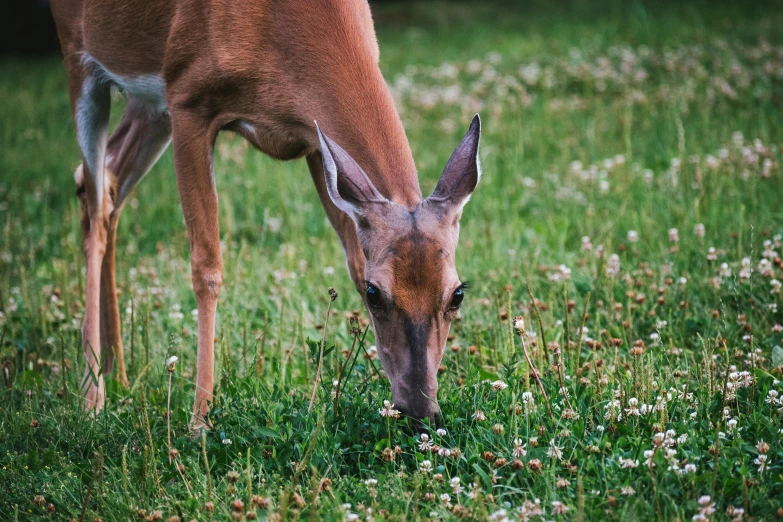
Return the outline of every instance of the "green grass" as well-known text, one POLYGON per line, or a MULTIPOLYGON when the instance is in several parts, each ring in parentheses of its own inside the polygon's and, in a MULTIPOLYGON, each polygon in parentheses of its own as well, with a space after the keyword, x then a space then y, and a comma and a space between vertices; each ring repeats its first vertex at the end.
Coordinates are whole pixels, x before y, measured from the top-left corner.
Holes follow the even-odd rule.
POLYGON ((457 268, 472 284, 444 358, 440 394, 446 435, 431 434, 431 442, 452 450, 451 457, 420 449, 421 440, 401 421, 386 421, 377 410, 392 396, 377 359, 364 356, 373 344, 372 331, 358 349, 336 411, 330 390, 353 340, 348 315, 362 305, 348 277, 337 237, 327 224, 303 162, 275 163, 232 136, 221 136, 215 153, 226 273, 218 314, 217 395, 205 441, 191 439, 186 428, 192 403, 196 340, 186 232, 179 206, 171 153, 167 152, 130 199, 119 227, 118 279, 131 390, 109 383, 108 409, 94 419, 79 410, 78 382, 84 368, 79 337, 84 281, 78 206, 71 174, 79 160, 60 60, 0 61, 0 408, 0 520, 143 520, 155 511, 184 520, 229 520, 235 498, 245 503, 241 513, 282 520, 448 519, 689 520, 701 510, 712 520, 755 520, 783 517, 782 404, 769 392, 781 392, 783 303, 773 281, 781 278, 783 112, 783 13, 772 4, 573 2, 558 7, 420 3, 381 5, 375 10, 384 73, 396 96, 427 194, 475 111, 483 116, 483 180, 464 212, 457 268), (329 324, 322 386, 311 414, 307 408, 331 286, 339 292, 329 324), (171 436, 183 474, 168 459, 166 414, 169 354, 179 356, 171 393, 171 436), (527 326, 522 336, 551 403, 551 418, 509 319, 522 315, 527 326), (656 433, 675 432, 646 464, 656 433), (560 391, 556 361, 560 360, 572 412, 560 391), (268 500, 268 509, 251 508, 252 494, 268 500), (767 443, 765 470, 760 469, 761 439, 767 443), (633 399, 650 412, 633 416, 633 399), (524 392, 532 392, 533 407, 523 407, 524 392), (458 477, 464 492, 454 493, 451 481, 458 477), (527 453, 513 455, 517 437, 527 453), (499 380, 509 387, 496 391, 490 383, 499 380))

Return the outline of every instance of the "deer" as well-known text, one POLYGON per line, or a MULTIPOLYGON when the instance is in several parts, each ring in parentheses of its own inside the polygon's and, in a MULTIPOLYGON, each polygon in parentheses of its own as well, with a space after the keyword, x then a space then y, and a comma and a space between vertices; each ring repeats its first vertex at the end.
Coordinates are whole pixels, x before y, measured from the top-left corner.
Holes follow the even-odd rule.
POLYGON ((51 7, 60 39, 81 162, 74 175, 82 212, 81 223, 86 275, 82 344, 86 362, 80 389, 84 409, 94 415, 105 407, 105 379, 110 376, 127 387, 116 285, 115 254, 118 221, 129 194, 172 143, 177 183, 190 246, 191 276, 198 312, 197 372, 191 426, 193 430, 209 429, 207 415, 212 402, 216 309, 223 281, 213 149, 219 131, 239 133, 255 148, 279 161, 304 157, 324 210, 342 245, 351 278, 368 311, 381 364, 391 384, 392 399, 399 412, 413 419, 440 422, 437 376, 451 323, 462 303, 466 286, 458 276, 455 261, 462 211, 481 178, 479 154, 480 120, 477 114, 448 161, 433 193, 424 199, 409 142, 379 65, 379 49, 369 5, 365 0, 135 0, 51 0, 51 7), (114 132, 109 132, 112 90, 122 92, 128 101, 114 132))

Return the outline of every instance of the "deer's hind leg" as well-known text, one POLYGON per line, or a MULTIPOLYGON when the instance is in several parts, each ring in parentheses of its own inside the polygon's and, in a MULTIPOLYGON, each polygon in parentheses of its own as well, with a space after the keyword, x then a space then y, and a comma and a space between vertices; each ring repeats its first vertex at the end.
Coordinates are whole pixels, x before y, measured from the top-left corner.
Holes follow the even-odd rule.
POLYGON ((69 54, 66 59, 66 66, 69 78, 69 89, 77 136, 83 162, 76 170, 75 177, 82 206, 82 217, 83 249, 85 254, 87 275, 82 340, 86 363, 85 372, 80 387, 83 394, 85 409, 96 411, 102 409, 105 401, 104 380, 101 364, 100 308, 100 291, 101 267, 106 249, 108 222, 112 207, 109 195, 111 182, 105 176, 104 164, 109 124, 110 104, 110 86, 93 64, 83 62, 76 54, 69 54))
POLYGON ((115 246, 118 221, 126 198, 133 188, 153 166, 170 142, 171 126, 167 112, 130 98, 122 119, 108 142, 106 157, 106 170, 110 183, 111 210, 108 221, 106 247, 101 270, 100 308, 101 312, 100 325, 103 375, 113 375, 123 386, 127 386, 128 380, 124 361, 120 319, 115 277, 115 246))

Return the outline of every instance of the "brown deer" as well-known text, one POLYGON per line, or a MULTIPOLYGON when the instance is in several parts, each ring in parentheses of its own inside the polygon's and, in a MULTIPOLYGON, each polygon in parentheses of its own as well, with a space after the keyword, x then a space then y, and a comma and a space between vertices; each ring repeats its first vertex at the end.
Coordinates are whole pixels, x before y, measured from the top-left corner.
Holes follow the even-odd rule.
POLYGON ((379 67, 379 52, 369 7, 365 0, 134 0, 51 0, 67 71, 71 103, 82 160, 75 177, 82 208, 83 245, 87 268, 83 344, 87 365, 82 386, 85 408, 98 411, 104 406, 104 376, 110 374, 126 385, 115 278, 115 243, 118 218, 128 195, 173 140, 176 175, 191 248, 192 282, 198 304, 198 345, 196 390, 192 421, 194 428, 206 427, 204 418, 213 397, 213 352, 216 308, 223 277, 218 225, 218 201, 213 170, 213 147, 219 130, 235 131, 269 156, 282 160, 305 157, 324 208, 344 247, 349 272, 368 309, 382 364, 391 382, 393 399, 401 412, 417 419, 438 419, 437 374, 450 324, 464 296, 454 264, 461 212, 480 178, 478 151, 480 128, 478 116, 450 159, 433 194, 423 200, 410 147, 379 67), (109 135, 110 94, 113 88, 124 92, 129 100, 118 127, 109 135))

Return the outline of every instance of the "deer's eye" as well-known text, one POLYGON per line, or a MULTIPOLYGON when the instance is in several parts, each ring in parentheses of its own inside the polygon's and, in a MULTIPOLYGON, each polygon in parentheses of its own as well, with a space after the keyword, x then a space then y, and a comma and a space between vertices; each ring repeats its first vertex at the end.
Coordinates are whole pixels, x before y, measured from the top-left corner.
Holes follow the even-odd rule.
POLYGON ((373 307, 377 307, 380 306, 381 297, 381 293, 379 289, 374 285, 368 283, 367 286, 366 296, 368 304, 373 307))
POLYGON ((464 296, 464 291, 463 287, 459 287, 454 293, 450 305, 451 310, 455 310, 459 308, 463 300, 464 296))

